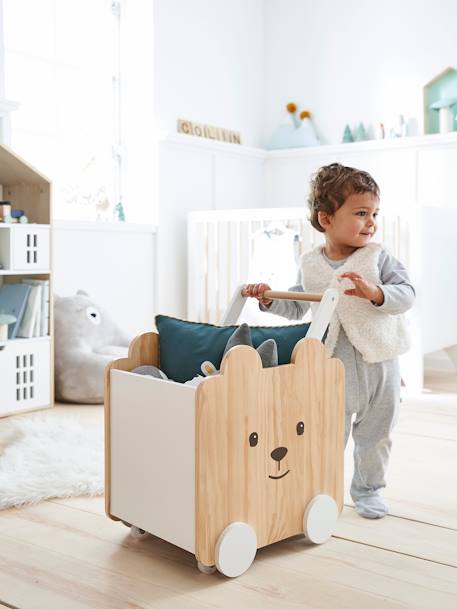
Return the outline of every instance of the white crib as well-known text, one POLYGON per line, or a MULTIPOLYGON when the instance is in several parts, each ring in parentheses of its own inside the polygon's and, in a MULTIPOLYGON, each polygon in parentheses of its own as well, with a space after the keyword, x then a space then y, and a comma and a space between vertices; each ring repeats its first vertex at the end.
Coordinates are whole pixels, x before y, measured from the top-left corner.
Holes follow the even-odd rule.
MULTIPOLYGON (((280 289, 286 289, 294 284, 296 274, 294 269, 300 255, 323 242, 323 235, 314 229, 306 218, 305 208, 261 208, 255 209, 191 212, 188 216, 188 299, 187 316, 189 320, 219 324, 234 291, 239 284, 269 280, 269 269, 265 267, 253 266, 257 246, 256 239, 262 232, 275 231, 284 231, 295 236, 288 255, 284 254, 283 274, 281 278, 274 277, 270 283, 280 289), (289 276, 289 284, 283 278, 289 276)), ((409 268, 411 248, 408 224, 402 216, 383 216, 376 239, 384 243, 393 254, 409 268)))
MULTIPOLYGON (((269 282, 268 268, 252 268, 256 250, 256 237, 263 231, 291 231, 296 237, 281 267, 289 277, 285 284, 276 276, 270 284, 285 290, 296 282, 292 273, 300 255, 323 242, 323 235, 314 229, 306 218, 306 210, 302 208, 261 208, 257 209, 193 212, 188 215, 188 320, 219 323, 235 287, 240 284, 261 281, 269 282)), ((457 343, 457 318, 448 307, 444 309, 439 295, 431 291, 419 295, 418 302, 411 312, 407 312, 412 338, 412 347, 409 353, 401 357, 401 369, 408 393, 415 394, 421 391, 423 384, 423 357, 425 353, 446 348, 457 343), (437 322, 436 311, 443 310, 443 317, 437 322), (437 333, 432 330, 438 323, 442 329, 437 333)), ((383 243, 409 270, 415 287, 419 290, 425 268, 435 263, 438 269, 443 268, 437 254, 430 252, 426 258, 426 241, 422 235, 436 227, 436 220, 429 216, 423 217, 419 214, 413 217, 391 214, 382 214, 376 240, 383 243)), ((241 321, 274 325, 289 323, 276 316, 263 314, 262 321, 255 319, 255 303, 251 303, 250 317, 241 321)))

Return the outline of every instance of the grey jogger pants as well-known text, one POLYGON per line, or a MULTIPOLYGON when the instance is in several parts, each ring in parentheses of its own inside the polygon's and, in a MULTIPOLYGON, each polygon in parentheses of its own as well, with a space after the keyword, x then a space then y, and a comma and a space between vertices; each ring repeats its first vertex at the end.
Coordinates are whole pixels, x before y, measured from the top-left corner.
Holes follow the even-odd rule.
POLYGON ((350 491, 352 499, 375 494, 387 485, 385 480, 391 449, 391 433, 397 419, 400 399, 400 374, 398 360, 394 359, 378 363, 365 363, 359 351, 352 346, 343 330, 341 330, 333 356, 341 359, 345 367, 346 393, 345 446, 351 430, 354 442, 354 473, 350 491), (354 414, 356 419, 351 422, 354 414))

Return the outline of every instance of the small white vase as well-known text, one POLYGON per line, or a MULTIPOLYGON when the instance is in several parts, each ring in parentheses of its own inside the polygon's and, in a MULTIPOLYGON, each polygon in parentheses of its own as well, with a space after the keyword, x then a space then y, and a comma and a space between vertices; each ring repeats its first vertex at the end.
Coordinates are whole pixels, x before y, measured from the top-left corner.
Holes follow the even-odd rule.
POLYGON ((8 338, 8 325, 6 324, 0 324, 0 342, 6 341, 8 338))

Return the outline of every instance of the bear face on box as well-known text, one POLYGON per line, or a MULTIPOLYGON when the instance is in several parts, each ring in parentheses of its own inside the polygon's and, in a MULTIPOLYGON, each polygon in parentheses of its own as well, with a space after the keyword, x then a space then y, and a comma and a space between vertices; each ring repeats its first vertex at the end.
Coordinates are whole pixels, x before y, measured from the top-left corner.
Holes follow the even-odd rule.
POLYGON ((315 496, 324 494, 334 498, 341 511, 343 502, 342 473, 344 398, 341 394, 343 366, 338 360, 328 358, 323 347, 315 340, 305 340, 296 345, 290 365, 263 369, 258 355, 253 350, 243 346, 233 348, 224 359, 220 376, 209 379, 198 388, 196 419, 196 557, 205 565, 215 564, 214 550, 219 534, 230 522, 245 522, 256 531, 258 548, 303 532, 304 511, 315 496))

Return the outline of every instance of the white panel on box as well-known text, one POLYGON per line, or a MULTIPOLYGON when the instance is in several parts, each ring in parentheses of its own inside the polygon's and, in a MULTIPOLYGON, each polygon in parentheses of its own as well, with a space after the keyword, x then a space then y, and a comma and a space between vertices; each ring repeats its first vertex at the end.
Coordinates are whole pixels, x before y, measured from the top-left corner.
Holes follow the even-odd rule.
POLYGON ((48 405, 50 401, 50 341, 48 337, 38 339, 20 339, 9 341, 0 349, 0 368, 1 372, 0 397, 0 414, 18 412, 48 405))
POLYGON ((111 458, 111 514, 127 522, 191 552, 195 550, 195 388, 170 381, 165 381, 118 370, 111 370, 110 434, 111 458))

